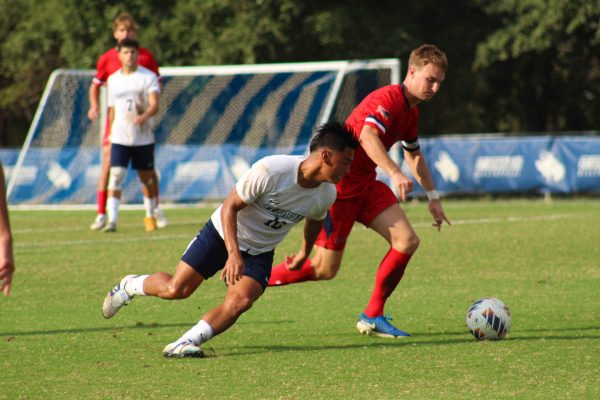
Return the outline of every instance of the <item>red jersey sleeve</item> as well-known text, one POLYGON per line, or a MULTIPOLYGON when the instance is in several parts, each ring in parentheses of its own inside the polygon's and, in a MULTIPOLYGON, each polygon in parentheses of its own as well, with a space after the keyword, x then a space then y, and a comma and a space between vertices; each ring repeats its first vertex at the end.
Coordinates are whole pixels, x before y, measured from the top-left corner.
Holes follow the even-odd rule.
POLYGON ((374 96, 371 102, 365 110, 365 125, 371 126, 379 131, 379 135, 381 136, 386 134, 391 126, 394 119, 398 113, 398 105, 391 98, 391 96, 384 95, 382 96, 374 96))
POLYGON ((162 80, 159 71, 159 65, 157 61, 151 51, 146 48, 140 48, 139 53, 139 65, 140 65, 152 71, 159 77, 159 81, 162 80))
POLYGON ((107 80, 109 75, 107 66, 108 62, 108 52, 106 52, 100 56, 97 63, 96 70, 96 74, 92 82, 98 85, 102 85, 105 84, 107 80))
POLYGON ((373 96, 370 102, 365 106, 364 113, 365 117, 364 124, 374 127, 380 132, 380 136, 385 135, 392 124, 394 118, 398 113, 398 105, 390 95, 385 92, 381 92, 374 96, 373 96))
POLYGON ((417 124, 419 113, 417 106, 410 108, 404 93, 404 89, 402 85, 388 85, 373 92, 366 97, 352 112, 347 121, 353 128, 355 134, 360 134, 363 125, 367 125, 377 129, 380 137, 387 150, 398 141, 402 141, 403 146, 411 151, 418 150, 418 135, 417 124))

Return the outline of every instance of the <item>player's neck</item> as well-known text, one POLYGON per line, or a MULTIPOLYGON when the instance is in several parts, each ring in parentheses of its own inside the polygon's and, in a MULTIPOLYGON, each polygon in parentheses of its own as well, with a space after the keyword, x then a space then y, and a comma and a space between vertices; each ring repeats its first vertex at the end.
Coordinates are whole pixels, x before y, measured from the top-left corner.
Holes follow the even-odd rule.
POLYGON ((318 187, 321 183, 321 180, 318 179, 318 167, 314 166, 309 157, 303 161, 302 161, 298 170, 298 174, 297 179, 298 185, 304 188, 310 189, 318 187))
POLYGON ((417 105, 421 102, 421 100, 412 94, 410 90, 410 84, 405 80, 403 83, 403 89, 404 95, 409 104, 409 107, 412 108, 417 105))
POLYGON ((123 65, 121 69, 122 74, 125 75, 129 75, 134 73, 137 71, 138 67, 137 65, 129 67, 123 65))

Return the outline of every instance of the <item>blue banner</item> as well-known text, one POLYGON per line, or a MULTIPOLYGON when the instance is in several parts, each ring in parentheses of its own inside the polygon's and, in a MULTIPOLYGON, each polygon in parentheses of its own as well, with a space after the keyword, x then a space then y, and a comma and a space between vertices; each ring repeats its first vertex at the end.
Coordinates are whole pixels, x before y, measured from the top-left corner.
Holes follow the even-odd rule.
MULTIPOLYGON (((501 137, 462 137, 422 139, 421 146, 439 192, 449 194, 518 193, 600 193, 600 137, 564 137, 544 136, 511 138, 501 137)), ((274 154, 304 154, 307 146, 254 148, 232 144, 210 145, 163 145, 156 146, 156 167, 160 177, 161 198, 163 202, 180 203, 223 199, 242 175, 257 159, 274 154)), ((30 149, 28 156, 20 171, 9 199, 10 204, 95 204, 97 179, 100 171, 100 154, 96 148, 65 147, 60 149, 30 149)), ((133 203, 143 201, 136 172, 130 170, 123 188, 123 202, 133 203)), ((18 156, 18 150, 0 150, 0 154, 7 176, 11 175, 18 156)), ((416 184, 414 195, 423 195, 423 190, 416 184)), ((402 164, 403 171, 409 174, 406 164, 402 164)))
POLYGON ((452 194, 469 193, 521 193, 525 192, 558 193, 600 192, 600 137, 544 136, 507 138, 508 137, 494 137, 490 138, 462 136, 454 138, 441 138, 422 140, 422 147, 437 187, 440 192, 452 194))

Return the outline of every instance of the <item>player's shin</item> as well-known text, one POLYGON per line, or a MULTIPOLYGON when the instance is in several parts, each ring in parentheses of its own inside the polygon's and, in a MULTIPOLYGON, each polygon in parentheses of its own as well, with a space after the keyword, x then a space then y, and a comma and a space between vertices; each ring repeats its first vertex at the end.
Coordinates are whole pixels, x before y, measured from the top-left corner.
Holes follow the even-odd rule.
POLYGON ((380 265, 376 275, 375 284, 369 303, 364 312, 370 318, 383 315, 383 311, 386 300, 389 297, 401 280, 407 265, 412 255, 399 252, 392 248, 390 248, 380 265))

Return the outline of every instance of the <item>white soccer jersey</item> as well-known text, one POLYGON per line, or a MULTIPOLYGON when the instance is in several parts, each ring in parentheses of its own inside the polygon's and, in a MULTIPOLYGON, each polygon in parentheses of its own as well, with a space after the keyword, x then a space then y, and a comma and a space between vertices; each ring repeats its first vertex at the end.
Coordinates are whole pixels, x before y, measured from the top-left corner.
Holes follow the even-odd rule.
MULTIPOLYGON (((239 212, 237 218, 238 241, 240 249, 254 255, 273 250, 295 224, 306 218, 321 220, 325 218, 327 211, 333 203, 336 197, 336 189, 334 184, 324 182, 316 188, 302 188, 297 181, 300 164, 307 157, 301 156, 276 155, 263 158, 255 163, 236 184, 236 190, 240 198, 249 205, 239 212)), ((212 214, 211 219, 220 236, 224 239, 221 217, 221 206, 212 214)))
POLYGON ((159 93, 160 89, 157 76, 151 71, 139 65, 134 73, 124 76, 121 69, 109 76, 107 81, 108 97, 108 106, 114 108, 114 119, 111 127, 110 138, 111 143, 132 146, 140 146, 154 143, 153 122, 151 117, 142 125, 135 125, 133 121, 134 117, 143 113, 149 107, 148 94, 154 92, 159 93))

